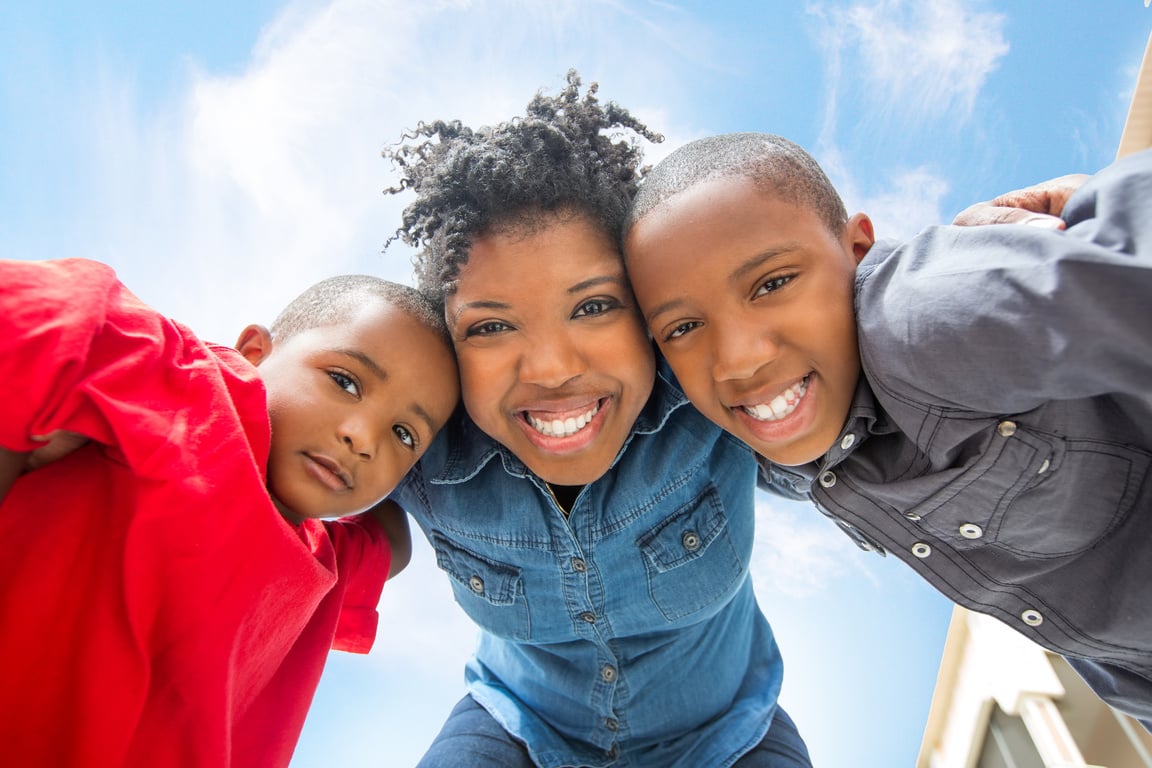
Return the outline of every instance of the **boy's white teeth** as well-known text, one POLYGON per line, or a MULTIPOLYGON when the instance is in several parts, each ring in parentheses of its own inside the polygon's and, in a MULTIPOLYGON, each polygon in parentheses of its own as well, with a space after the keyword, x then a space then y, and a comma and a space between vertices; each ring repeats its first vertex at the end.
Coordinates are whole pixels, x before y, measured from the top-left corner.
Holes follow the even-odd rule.
POLYGON ((807 387, 807 376, 799 382, 775 397, 771 402, 752 406, 742 406, 743 410, 749 415, 760 421, 772 421, 781 419, 792 413, 805 395, 807 387))
POLYGON ((569 417, 565 419, 539 419, 526 412, 527 419, 533 428, 545 436, 562 437, 568 437, 580 431, 591 421, 598 411, 600 406, 598 400, 589 410, 574 417, 569 417))

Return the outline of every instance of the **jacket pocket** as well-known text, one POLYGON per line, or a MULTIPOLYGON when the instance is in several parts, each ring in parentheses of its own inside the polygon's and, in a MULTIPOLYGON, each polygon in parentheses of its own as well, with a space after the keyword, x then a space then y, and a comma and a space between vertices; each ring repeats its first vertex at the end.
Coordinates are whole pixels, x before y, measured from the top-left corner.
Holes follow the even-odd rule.
POLYGON ((429 537, 435 550, 438 566, 449 575, 456 601, 476 624, 499 637, 520 640, 530 639, 531 631, 530 616, 522 585, 521 571, 518 567, 489 559, 459 546, 437 532, 432 532, 429 537))
POLYGON ((1132 510, 1149 464, 1149 454, 1129 446, 1096 440, 1068 438, 1034 430, 1010 420, 997 425, 984 453, 941 491, 913 509, 925 528, 954 541, 959 548, 989 544, 1030 557, 1057 557, 1075 554, 1091 548, 1123 521, 1132 510))
POLYGON ((746 570, 731 540, 727 518, 715 487, 710 483, 699 497, 679 507, 637 540, 646 570, 650 596, 655 605, 668 620, 677 620, 711 607, 714 614, 730 597, 746 570))

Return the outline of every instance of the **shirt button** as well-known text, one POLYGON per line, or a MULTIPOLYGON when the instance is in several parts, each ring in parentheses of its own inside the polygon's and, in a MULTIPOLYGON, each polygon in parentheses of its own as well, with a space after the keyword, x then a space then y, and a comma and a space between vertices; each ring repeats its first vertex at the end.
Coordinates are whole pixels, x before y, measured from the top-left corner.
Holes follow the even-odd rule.
POLYGON ((1021 618, 1025 624, 1034 627, 1041 625, 1043 621, 1043 616, 1037 611, 1033 609, 1027 609, 1021 613, 1021 618))
POLYGON ((483 594, 485 586, 482 578, 477 575, 472 575, 469 581, 469 585, 475 594, 483 594))
POLYGON ((980 526, 970 523, 965 523, 959 527, 959 532, 964 538, 971 539, 977 539, 982 537, 983 531, 980 526))
POLYGON ((834 472, 830 471, 824 471, 819 476, 818 481, 823 488, 831 488, 836 484, 837 478, 834 472))
POLYGON ((840 443, 841 449, 846 450, 850 449, 854 445, 856 438, 854 434, 848 432, 842 439, 840 443))
POLYGON ((572 558, 571 564, 574 571, 582 573, 586 572, 587 568, 585 561, 579 558, 572 558))
POLYGON ((616 669, 610 665, 606 665, 602 667, 601 676, 604 681, 610 683, 616 680, 617 674, 616 669))
POLYGON ((596 622, 597 618, 595 614, 589 611, 585 611, 587 612, 583 612, 578 616, 587 623, 592 624, 596 622))
POLYGON ((700 547, 701 541, 699 535, 692 531, 690 531, 683 534, 682 539, 682 543, 685 549, 689 551, 695 551, 700 547))
POLYGON ((999 435, 1006 438, 1014 435, 1017 429, 1017 425, 1015 422, 1008 420, 1004 420, 997 425, 997 431, 999 435))
POLYGON ((604 724, 607 729, 614 732, 618 730, 619 724, 617 720, 611 717, 607 717, 609 718, 605 718, 604 724))
POLYGON ((931 553, 931 548, 927 543, 921 542, 916 542, 911 548, 912 554, 918 558, 927 558, 931 553))

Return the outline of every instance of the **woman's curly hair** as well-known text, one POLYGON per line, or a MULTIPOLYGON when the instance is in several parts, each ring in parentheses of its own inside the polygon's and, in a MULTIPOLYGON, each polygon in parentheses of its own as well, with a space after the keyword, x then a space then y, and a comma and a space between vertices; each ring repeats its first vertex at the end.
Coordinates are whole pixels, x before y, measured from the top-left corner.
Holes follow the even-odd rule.
POLYGON ((566 87, 553 98, 538 92, 527 107, 525 115, 494 126, 471 129, 459 121, 422 123, 382 153, 401 170, 399 184, 385 191, 390 194, 412 188, 418 198, 403 211, 402 224, 387 243, 397 239, 420 250, 413 260, 419 289, 441 301, 453 291, 475 236, 504 228, 531 228, 540 223, 541 214, 568 212, 587 216, 600 224, 615 243, 620 244, 621 230, 642 172, 638 136, 657 143, 663 139, 613 101, 602 106, 596 98, 597 84, 593 83, 580 95, 581 80, 576 70, 568 70, 566 87))

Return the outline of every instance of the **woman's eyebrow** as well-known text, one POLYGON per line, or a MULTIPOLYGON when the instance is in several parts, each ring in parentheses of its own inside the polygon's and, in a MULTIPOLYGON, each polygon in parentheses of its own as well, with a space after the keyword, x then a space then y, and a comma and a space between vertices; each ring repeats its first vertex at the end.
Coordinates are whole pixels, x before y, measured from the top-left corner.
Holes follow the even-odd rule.
POLYGON ((460 306, 451 316, 452 323, 456 322, 461 314, 466 311, 472 309, 481 309, 506 310, 511 307, 506 303, 492 300, 476 300, 478 301, 469 302, 460 306))
POLYGON ((582 292, 590 288, 606 284, 611 284, 620 287, 629 287, 624 277, 615 275, 602 275, 586 279, 573 285, 567 289, 567 294, 573 294, 582 292))

